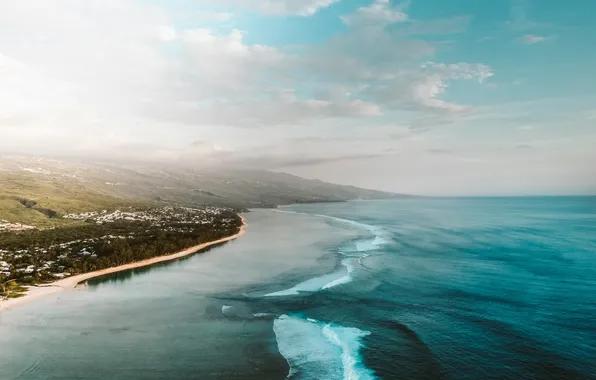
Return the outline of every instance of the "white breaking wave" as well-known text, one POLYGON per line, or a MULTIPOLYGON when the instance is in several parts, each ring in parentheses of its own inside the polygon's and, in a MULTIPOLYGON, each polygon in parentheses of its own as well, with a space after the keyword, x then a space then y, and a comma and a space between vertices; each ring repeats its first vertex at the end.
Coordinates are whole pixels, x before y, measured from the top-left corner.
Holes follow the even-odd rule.
POLYGON ((364 240, 357 243, 357 247, 360 243, 359 251, 367 251, 377 249, 381 246, 389 242, 386 231, 379 227, 362 223, 355 221, 347 219, 335 217, 319 214, 312 214, 312 215, 323 218, 329 219, 348 224, 367 230, 375 236, 373 240, 364 240))
POLYGON ((357 260, 355 257, 350 259, 343 259, 342 264, 345 268, 335 272, 318 277, 312 278, 296 285, 294 287, 271 293, 264 295, 267 297, 275 297, 299 295, 301 293, 311 293, 331 288, 351 282, 352 280, 351 274, 354 270, 353 262, 357 260))
POLYGON ((252 315, 256 318, 260 318, 274 315, 275 314, 267 313, 255 313, 252 315))
POLYGON ((311 319, 305 319, 283 315, 275 320, 274 327, 280 353, 285 357, 290 366, 290 377, 299 372, 301 379, 358 380, 364 380, 375 379, 374 373, 363 364, 360 354, 362 346, 361 339, 371 333, 355 328, 327 324, 311 319))
POLYGON ((367 239, 356 242, 357 249, 361 252, 373 250, 377 249, 386 244, 389 243, 388 233, 380 227, 359 222, 352 220, 320 214, 312 214, 294 211, 274 209, 273 212, 292 214, 308 215, 332 220, 343 223, 349 224, 368 231, 374 235, 374 239, 367 239))
POLYGON ((344 276, 340 278, 330 282, 324 286, 323 286, 322 290, 327 289, 351 282, 352 280, 351 274, 354 270, 353 264, 352 266, 353 259, 343 259, 342 263, 346 268, 347 274, 344 276))
POLYGON ((355 261, 361 264, 362 259, 370 256, 370 252, 378 249, 383 245, 387 243, 386 232, 381 228, 347 219, 340 218, 319 214, 311 214, 277 209, 270 211, 281 213, 309 215, 332 220, 353 225, 371 232, 375 238, 358 240, 355 244, 358 255, 350 255, 344 252, 339 253, 349 258, 342 260, 342 265, 346 268, 326 275, 313 278, 298 284, 293 287, 264 295, 268 297, 293 296, 302 293, 311 293, 332 288, 341 285, 349 283, 353 280, 352 276, 355 261))
MULTIPOLYGON (((279 351, 286 359, 290 367, 289 379, 296 374, 300 379, 357 380, 365 380, 376 379, 373 372, 362 363, 360 352, 362 345, 362 339, 371 333, 356 328, 352 328, 336 325, 326 324, 311 318, 302 318, 283 315, 274 320, 274 331, 276 335, 279 351)), ((281 213, 302 214, 325 218, 353 225, 371 232, 375 238, 358 240, 355 244, 357 255, 351 255, 341 252, 346 258, 342 260, 342 270, 307 280, 291 288, 268 294, 269 297, 297 295, 304 292, 314 292, 331 288, 351 282, 356 262, 360 262, 362 258, 370 256, 370 252, 378 249, 389 241, 385 238, 385 231, 380 228, 350 220, 323 215, 317 215, 283 210, 272 210, 281 213)))

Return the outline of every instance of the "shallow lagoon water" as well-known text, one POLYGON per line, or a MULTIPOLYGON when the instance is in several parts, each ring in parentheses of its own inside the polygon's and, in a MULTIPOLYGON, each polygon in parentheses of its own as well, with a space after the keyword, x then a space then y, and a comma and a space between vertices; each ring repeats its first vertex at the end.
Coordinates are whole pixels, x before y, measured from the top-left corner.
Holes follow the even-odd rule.
POLYGON ((0 314, 0 379, 282 379, 288 376, 298 379, 596 379, 596 198, 539 198, 412 199, 297 206, 248 213, 249 232, 237 241, 180 261, 105 277, 75 291, 57 295, 0 314))

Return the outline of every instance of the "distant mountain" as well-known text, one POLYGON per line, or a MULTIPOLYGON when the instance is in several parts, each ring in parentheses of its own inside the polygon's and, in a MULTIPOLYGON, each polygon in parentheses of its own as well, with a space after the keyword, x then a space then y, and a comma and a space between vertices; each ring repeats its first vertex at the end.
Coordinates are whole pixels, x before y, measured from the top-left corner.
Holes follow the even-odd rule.
POLYGON ((259 170, 223 169, 209 170, 162 164, 119 164, 100 162, 85 163, 33 157, 10 157, 0 157, 0 208, 9 201, 11 207, 21 207, 15 204, 17 198, 25 198, 36 202, 40 208, 50 208, 62 212, 73 212, 128 203, 196 205, 217 205, 241 208, 274 207, 278 205, 295 203, 343 201, 357 199, 383 199, 407 196, 328 183, 322 181, 305 179, 288 174, 259 170))

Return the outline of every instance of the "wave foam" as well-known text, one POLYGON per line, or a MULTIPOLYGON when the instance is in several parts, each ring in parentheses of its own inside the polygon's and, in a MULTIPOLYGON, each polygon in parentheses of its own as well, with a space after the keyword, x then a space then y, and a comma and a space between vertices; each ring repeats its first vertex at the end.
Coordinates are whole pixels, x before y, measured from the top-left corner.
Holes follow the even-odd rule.
POLYGON ((303 293, 313 293, 322 290, 328 289, 351 282, 352 278, 351 274, 354 270, 353 262, 358 259, 351 258, 353 259, 344 259, 341 264, 346 268, 326 275, 313 278, 298 284, 291 288, 267 294, 264 296, 269 297, 294 296, 303 293))
POLYGON ((255 313, 254 312, 253 317, 258 318, 262 318, 267 317, 275 315, 271 313, 255 313))
POLYGON ((283 210, 272 210, 272 211, 281 213, 298 214, 309 215, 332 220, 343 223, 352 225, 354 226, 368 231, 374 235, 374 239, 364 239, 356 242, 356 247, 358 251, 363 252, 377 249, 383 245, 388 244, 390 240, 389 239, 386 232, 380 227, 359 222, 352 220, 320 214, 311 214, 293 211, 283 210))
POLYGON ((310 215, 349 224, 368 231, 374 235, 374 238, 370 238, 358 240, 355 244, 357 255, 351 255, 345 252, 340 251, 339 254, 349 258, 342 261, 345 270, 338 271, 302 282, 291 288, 267 294, 266 297, 294 296, 303 293, 310 293, 332 288, 341 285, 349 283, 353 280, 351 275, 354 270, 354 259, 361 264, 361 259, 370 256, 370 252, 378 249, 383 245, 387 243, 386 232, 382 229, 376 226, 366 224, 351 220, 319 214, 310 214, 293 211, 281 210, 273 210, 271 211, 282 213, 310 215))
POLYGON ((362 380, 375 379, 373 372, 364 366, 359 352, 362 346, 361 339, 371 333, 359 329, 327 324, 314 320, 284 315, 274 320, 274 330, 277 338, 279 351, 286 359, 291 367, 289 377, 300 372, 300 377, 306 379, 329 379, 362 380))
POLYGON ((368 231, 375 236, 372 241, 366 240, 364 241, 370 242, 370 247, 365 247, 366 250, 376 249, 383 245, 388 243, 389 241, 384 230, 380 227, 363 223, 348 219, 334 217, 326 215, 318 214, 312 214, 315 216, 333 220, 343 223, 349 224, 368 231))
POLYGON ((354 266, 352 265, 353 259, 344 259, 346 260, 342 260, 342 265, 344 265, 346 269, 347 273, 347 274, 342 277, 328 283, 322 288, 323 290, 335 287, 344 284, 346 284, 352 281, 351 273, 354 271, 354 266))

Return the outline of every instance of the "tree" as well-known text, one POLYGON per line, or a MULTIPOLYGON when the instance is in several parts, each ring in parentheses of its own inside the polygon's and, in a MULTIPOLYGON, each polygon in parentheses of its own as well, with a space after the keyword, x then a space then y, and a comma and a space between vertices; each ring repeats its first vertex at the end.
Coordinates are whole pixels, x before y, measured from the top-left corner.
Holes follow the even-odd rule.
POLYGON ((7 276, 3 274, 0 274, 0 285, 1 293, 4 294, 6 293, 7 280, 7 276))
POLYGON ((5 274, 0 274, 0 284, 1 294, 5 296, 8 296, 8 294, 10 287, 17 285, 16 284, 13 279, 8 279, 8 276, 4 275, 5 274))

